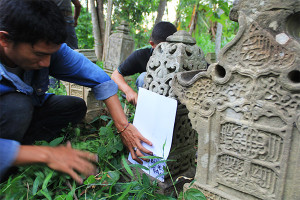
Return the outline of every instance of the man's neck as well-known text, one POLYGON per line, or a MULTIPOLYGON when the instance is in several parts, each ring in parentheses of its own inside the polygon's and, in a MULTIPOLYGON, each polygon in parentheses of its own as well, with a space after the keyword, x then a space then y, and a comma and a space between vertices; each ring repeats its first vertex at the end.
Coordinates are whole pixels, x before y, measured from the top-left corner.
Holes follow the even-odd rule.
POLYGON ((0 62, 4 65, 8 67, 9 67, 13 68, 17 66, 5 55, 5 54, 4 50, 2 46, 0 46, 0 62))

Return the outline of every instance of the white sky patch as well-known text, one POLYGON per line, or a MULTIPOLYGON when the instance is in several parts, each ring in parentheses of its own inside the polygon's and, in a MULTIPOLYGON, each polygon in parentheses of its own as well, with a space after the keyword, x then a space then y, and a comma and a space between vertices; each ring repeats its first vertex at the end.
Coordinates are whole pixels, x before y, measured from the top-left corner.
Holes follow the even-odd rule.
POLYGON ((173 0, 169 2, 167 2, 167 6, 166 11, 167 9, 167 16, 166 13, 163 17, 164 22, 165 21, 174 22, 176 18, 176 9, 179 3, 179 0, 173 0))
MULTIPOLYGON (((169 2, 167 2, 167 5, 165 9, 165 12, 162 18, 162 21, 168 21, 172 23, 174 23, 174 22, 176 18, 176 10, 178 3, 179 5, 179 0, 173 0, 169 2)), ((145 22, 144 27, 150 30, 152 29, 157 15, 157 12, 152 12, 154 13, 150 13, 147 17, 146 15, 146 24, 145 22), (155 20, 152 20, 153 19, 155 20)))

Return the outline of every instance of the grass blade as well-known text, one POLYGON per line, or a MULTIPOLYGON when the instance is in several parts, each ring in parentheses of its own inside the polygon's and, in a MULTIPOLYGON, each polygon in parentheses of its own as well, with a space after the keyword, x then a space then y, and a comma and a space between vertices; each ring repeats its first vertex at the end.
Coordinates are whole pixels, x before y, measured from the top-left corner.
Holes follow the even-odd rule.
POLYGON ((122 162, 124 166, 125 170, 126 168, 127 173, 131 175, 133 177, 134 176, 132 171, 129 166, 124 155, 122 155, 122 162))
POLYGON ((129 184, 125 190, 122 194, 117 200, 121 200, 124 199, 129 192, 131 188, 132 184, 129 184))
POLYGON ((53 174, 53 171, 51 171, 47 176, 44 181, 42 187, 43 190, 47 191, 47 187, 48 183, 50 180, 53 174))

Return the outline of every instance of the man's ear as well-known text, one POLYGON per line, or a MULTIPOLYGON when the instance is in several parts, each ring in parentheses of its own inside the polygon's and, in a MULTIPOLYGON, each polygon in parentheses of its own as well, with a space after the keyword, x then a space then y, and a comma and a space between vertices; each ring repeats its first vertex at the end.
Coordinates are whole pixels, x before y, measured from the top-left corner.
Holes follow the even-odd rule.
POLYGON ((9 39, 7 37, 9 34, 5 31, 0 31, 0 44, 2 47, 6 47, 8 45, 9 39))
POLYGON ((149 42, 153 49, 157 46, 151 39, 149 42))

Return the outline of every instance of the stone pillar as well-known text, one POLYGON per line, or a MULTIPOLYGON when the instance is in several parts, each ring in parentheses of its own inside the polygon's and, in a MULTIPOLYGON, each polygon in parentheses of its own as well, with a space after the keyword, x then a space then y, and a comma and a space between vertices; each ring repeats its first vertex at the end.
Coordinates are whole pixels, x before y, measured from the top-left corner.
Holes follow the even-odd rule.
MULTIPOLYGON (((155 49, 146 67, 147 71, 145 78, 144 88, 170 98, 176 98, 171 87, 174 75, 178 72, 206 69, 207 65, 206 60, 205 62, 203 51, 197 46, 194 38, 185 31, 178 31, 173 35, 168 37, 166 42, 160 43, 155 49)), ((168 159, 177 161, 173 162, 168 162, 167 164, 170 170, 173 180, 180 176, 190 177, 194 177, 195 169, 194 167, 195 163, 195 156, 196 148, 195 150, 196 133, 192 128, 187 115, 189 111, 182 104, 178 104, 178 107, 175 121, 172 145, 168 159)), ((172 185, 170 178, 166 175, 165 182, 160 184, 161 188, 163 187, 167 192, 172 185)), ((181 179, 178 184, 185 180, 181 179)))
MULTIPOLYGON (((230 15, 232 20, 238 20, 240 27, 236 37, 221 50, 218 63, 211 64, 206 72, 192 72, 178 73, 174 79, 172 87, 174 92, 189 111, 189 117, 194 128, 198 133, 198 147, 197 170, 193 187, 200 189, 209 199, 274 200, 289 199, 293 200, 300 199, 300 77, 300 2, 296 0, 239 0, 235 5, 230 15)), ((186 183, 185 188, 191 186, 186 183)))
POLYGON ((134 50, 134 41, 130 35, 129 34, 128 22, 122 21, 120 26, 118 27, 117 28, 116 32, 109 36, 109 45, 104 64, 104 69, 107 73, 111 74, 134 50))

